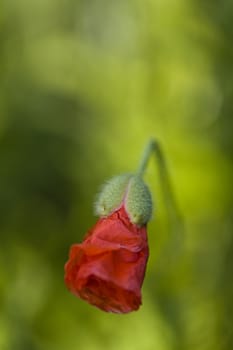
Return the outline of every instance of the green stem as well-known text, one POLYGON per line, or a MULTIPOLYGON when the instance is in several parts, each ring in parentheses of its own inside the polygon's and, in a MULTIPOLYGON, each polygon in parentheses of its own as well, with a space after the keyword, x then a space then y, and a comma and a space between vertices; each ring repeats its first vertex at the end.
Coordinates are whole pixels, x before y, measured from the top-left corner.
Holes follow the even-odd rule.
POLYGON ((156 162, 158 166, 160 181, 163 194, 167 212, 170 219, 171 224, 177 226, 183 226, 183 221, 177 205, 172 186, 168 169, 165 160, 163 153, 159 144, 155 139, 151 139, 148 143, 144 151, 137 173, 138 176, 143 176, 147 167, 150 157, 154 153, 156 162))
POLYGON ((148 163, 152 153, 156 150, 158 146, 157 142, 153 139, 151 139, 146 146, 146 147, 143 154, 140 164, 138 168, 137 175, 139 176, 143 176, 147 167, 148 163))

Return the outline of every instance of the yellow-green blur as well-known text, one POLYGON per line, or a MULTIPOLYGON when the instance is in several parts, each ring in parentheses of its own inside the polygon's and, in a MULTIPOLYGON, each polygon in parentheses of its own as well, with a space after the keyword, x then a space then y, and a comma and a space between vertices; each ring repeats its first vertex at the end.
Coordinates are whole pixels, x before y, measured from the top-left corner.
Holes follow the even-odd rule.
POLYGON ((233 91, 233 1, 195 0, 88 0, 3 0, 0 13, 0 277, 0 350, 233 350, 232 314, 233 308, 233 218, 232 213, 233 139, 232 135, 233 91), (163 173, 151 158, 144 178, 152 192, 155 205, 153 216, 148 226, 150 256, 143 288, 143 304, 139 311, 126 315, 107 314, 74 297, 66 288, 63 281, 63 271, 70 245, 81 240, 96 219, 93 215, 93 203, 102 183, 115 175, 137 171, 144 145, 152 137, 158 138, 165 155, 173 188, 174 201, 167 200, 160 177, 163 173), (173 202, 177 204, 179 213, 174 211, 173 202))

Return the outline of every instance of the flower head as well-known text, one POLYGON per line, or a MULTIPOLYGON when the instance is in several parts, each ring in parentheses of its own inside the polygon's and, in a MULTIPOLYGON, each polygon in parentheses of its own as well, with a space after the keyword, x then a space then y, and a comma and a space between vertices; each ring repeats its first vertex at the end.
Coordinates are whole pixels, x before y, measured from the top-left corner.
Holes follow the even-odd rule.
POLYGON ((104 311, 118 313, 127 313, 138 309, 141 303, 141 289, 144 278, 148 256, 148 250, 146 224, 150 215, 151 201, 150 194, 144 183, 140 185, 133 175, 120 180, 112 181, 113 186, 108 183, 107 190, 104 188, 97 204, 97 209, 106 211, 91 230, 89 230, 84 240, 81 244, 75 244, 71 246, 69 259, 65 266, 65 282, 67 286, 72 293, 104 311), (147 196, 150 203, 142 205, 147 196))

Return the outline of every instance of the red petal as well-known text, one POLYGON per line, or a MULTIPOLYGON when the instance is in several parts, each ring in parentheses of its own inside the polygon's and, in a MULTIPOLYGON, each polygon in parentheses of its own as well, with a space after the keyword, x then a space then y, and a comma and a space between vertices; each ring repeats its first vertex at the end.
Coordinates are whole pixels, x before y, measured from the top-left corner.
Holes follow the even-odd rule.
POLYGON ((138 309, 141 303, 141 293, 140 289, 143 283, 148 255, 148 250, 146 230, 145 226, 139 228, 131 223, 124 208, 122 207, 108 217, 100 219, 94 227, 90 231, 84 242, 80 244, 76 244, 71 247, 69 259, 65 266, 65 281, 69 289, 76 295, 103 310, 108 311, 122 313, 129 312, 138 309))

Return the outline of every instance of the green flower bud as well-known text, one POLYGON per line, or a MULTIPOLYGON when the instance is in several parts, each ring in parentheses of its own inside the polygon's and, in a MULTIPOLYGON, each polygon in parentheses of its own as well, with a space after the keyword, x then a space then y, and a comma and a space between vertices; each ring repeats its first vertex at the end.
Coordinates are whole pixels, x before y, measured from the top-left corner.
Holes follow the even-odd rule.
POLYGON ((97 200, 95 204, 95 212, 98 216, 102 217, 107 216, 124 205, 125 209, 129 216, 130 221, 134 224, 141 226, 146 224, 150 220, 152 213, 152 200, 150 192, 147 186, 143 181, 140 176, 135 175, 131 174, 124 174, 115 177, 111 179, 103 186, 101 191, 98 196, 97 200))
POLYGON ((107 216, 120 207, 126 193, 130 178, 132 177, 132 174, 121 174, 123 175, 116 176, 111 179, 104 184, 99 194, 95 203, 95 214, 101 217, 103 216, 107 216))
POLYGON ((125 202, 125 208, 129 216, 131 222, 140 226, 144 225, 150 220, 152 213, 152 199, 151 194, 147 186, 140 177, 135 175, 131 177, 129 185, 128 191, 125 202))

